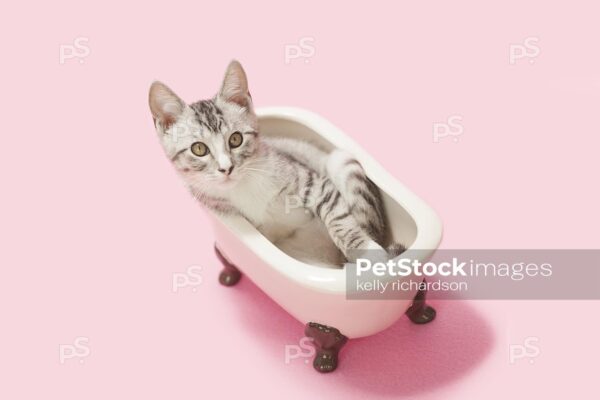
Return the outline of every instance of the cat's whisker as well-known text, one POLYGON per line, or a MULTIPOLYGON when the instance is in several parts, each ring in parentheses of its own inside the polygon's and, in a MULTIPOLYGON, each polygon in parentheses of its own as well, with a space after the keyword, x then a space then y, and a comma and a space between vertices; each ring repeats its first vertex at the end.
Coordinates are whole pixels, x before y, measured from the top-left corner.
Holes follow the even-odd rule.
POLYGON ((243 167, 240 168, 241 171, 255 171, 266 172, 268 171, 259 168, 243 166, 243 167))
POLYGON ((266 173, 269 173, 269 171, 260 169, 244 167, 242 170, 243 171, 254 171, 266 173))
POLYGON ((247 162, 243 165, 249 166, 264 165, 264 161, 262 160, 248 160, 250 161, 245 161, 247 162))

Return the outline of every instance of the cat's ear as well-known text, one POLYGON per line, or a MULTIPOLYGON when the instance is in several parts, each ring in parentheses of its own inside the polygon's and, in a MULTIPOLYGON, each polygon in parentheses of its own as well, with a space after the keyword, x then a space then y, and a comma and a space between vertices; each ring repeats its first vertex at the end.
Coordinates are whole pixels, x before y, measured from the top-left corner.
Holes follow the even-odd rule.
POLYGON ((170 125, 174 123, 185 108, 185 103, 169 88, 161 82, 156 81, 152 83, 149 92, 149 106, 154 119, 158 121, 163 129, 167 129, 170 125))
POLYGON ((230 61, 230 63, 226 71, 222 86, 219 93, 219 97, 228 102, 234 103, 251 111, 252 109, 252 102, 248 86, 247 78, 244 70, 241 65, 237 60, 230 61))

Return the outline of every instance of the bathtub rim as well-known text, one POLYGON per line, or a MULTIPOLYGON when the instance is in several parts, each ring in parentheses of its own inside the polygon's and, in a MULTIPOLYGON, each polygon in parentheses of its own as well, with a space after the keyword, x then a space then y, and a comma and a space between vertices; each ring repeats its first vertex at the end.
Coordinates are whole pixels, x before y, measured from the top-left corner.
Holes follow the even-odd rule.
MULTIPOLYGON (((414 221, 417 230, 415 240, 407 250, 414 250, 419 260, 423 262, 430 258, 438 247, 442 237, 442 223, 436 212, 422 200, 397 180, 351 138, 325 118, 313 112, 295 107, 276 106, 255 109, 259 120, 267 118, 279 118, 304 125, 328 141, 334 146, 349 151, 359 160, 368 176, 376 185, 384 190, 388 196, 402 207, 414 221)), ((274 270, 308 289, 331 293, 346 294, 346 269, 330 269, 307 264, 289 256, 264 237, 253 225, 243 218, 217 215, 209 212, 211 219, 216 223, 229 230, 261 260, 271 266, 274 270)), ((238 267, 244 272, 243 260, 238 267)), ((247 274, 251 277, 251 271, 247 274)))

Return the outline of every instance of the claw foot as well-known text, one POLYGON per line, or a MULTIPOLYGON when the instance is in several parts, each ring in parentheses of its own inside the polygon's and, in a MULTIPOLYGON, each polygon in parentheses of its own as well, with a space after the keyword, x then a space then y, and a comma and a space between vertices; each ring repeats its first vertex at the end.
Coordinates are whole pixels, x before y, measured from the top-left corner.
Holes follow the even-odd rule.
POLYGON ((219 276, 219 281, 222 285, 227 286, 232 286, 238 283, 241 278, 241 273, 238 268, 226 259, 225 257, 215 245, 214 249, 217 256, 223 265, 223 269, 219 276))
POLYGON ((306 325, 305 332, 306 336, 313 338, 316 350, 316 354, 313 362, 313 366, 318 372, 325 373, 334 371, 338 365, 338 354, 340 350, 348 340, 345 336, 341 334, 339 330, 328 326, 312 322, 310 322, 306 325))

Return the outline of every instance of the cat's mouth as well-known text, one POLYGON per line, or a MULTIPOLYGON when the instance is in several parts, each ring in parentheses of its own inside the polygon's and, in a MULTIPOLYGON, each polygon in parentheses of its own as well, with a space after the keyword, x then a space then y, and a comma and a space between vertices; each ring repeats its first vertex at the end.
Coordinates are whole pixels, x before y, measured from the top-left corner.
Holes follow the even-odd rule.
POLYGON ((219 183, 223 185, 227 185, 228 186, 233 184, 237 182, 236 176, 233 176, 233 174, 228 174, 230 175, 222 175, 218 180, 219 183))

